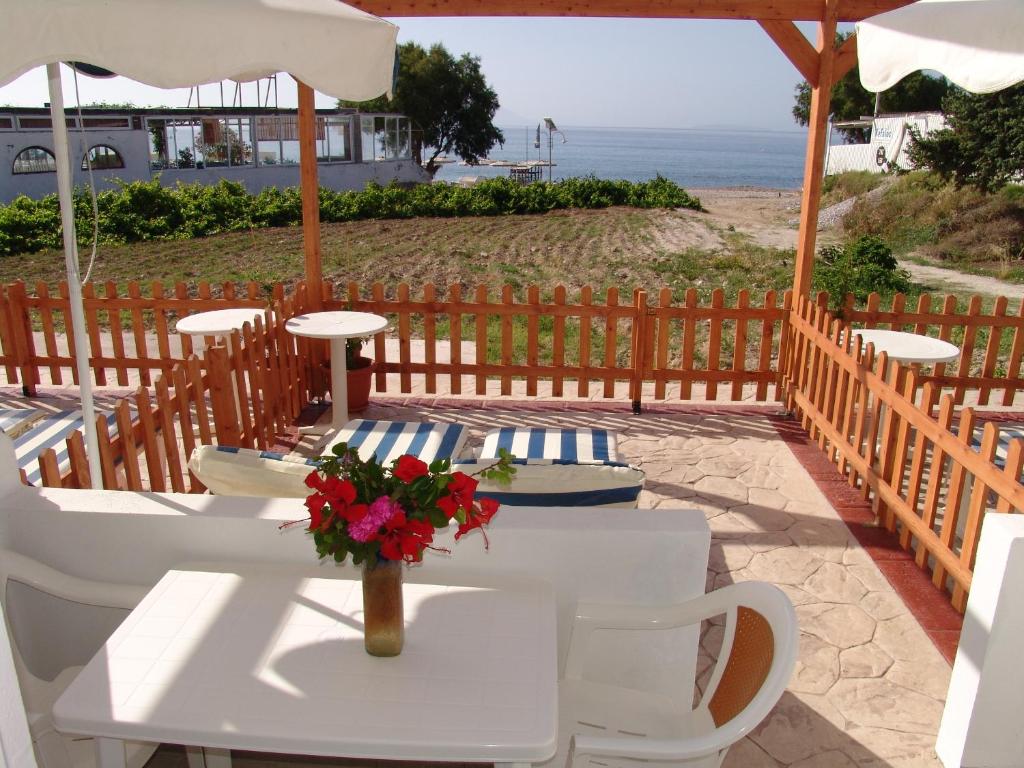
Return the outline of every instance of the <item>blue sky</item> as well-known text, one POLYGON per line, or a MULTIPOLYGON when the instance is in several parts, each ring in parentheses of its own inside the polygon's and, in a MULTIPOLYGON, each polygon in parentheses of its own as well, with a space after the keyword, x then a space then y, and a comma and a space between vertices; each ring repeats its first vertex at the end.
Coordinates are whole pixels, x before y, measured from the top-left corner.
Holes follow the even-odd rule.
MULTIPOLYGON (((502 107, 497 123, 508 126, 535 124, 541 116, 552 116, 559 125, 658 128, 694 128, 721 126, 750 129, 797 130, 791 116, 794 87, 801 77, 755 21, 496 18, 492 19, 396 19, 402 41, 412 40, 424 45, 441 42, 456 55, 467 52, 480 57, 485 75, 498 94, 502 107)), ((105 82, 79 77, 82 101, 133 102, 138 105, 185 106, 189 91, 161 91, 119 78, 105 82)), ((41 68, 0 89, 0 103, 40 106, 47 99, 45 74, 41 68)), ((281 106, 295 105, 294 87, 290 78, 280 77, 279 90, 281 106)), ((202 104, 220 104, 219 88, 203 86, 202 104)), ((255 104, 255 86, 243 85, 245 104, 255 104)), ((65 100, 75 104, 70 75, 65 73, 65 100)), ((318 105, 329 106, 333 100, 319 96, 318 105)), ((224 85, 229 102, 232 84, 224 85)))

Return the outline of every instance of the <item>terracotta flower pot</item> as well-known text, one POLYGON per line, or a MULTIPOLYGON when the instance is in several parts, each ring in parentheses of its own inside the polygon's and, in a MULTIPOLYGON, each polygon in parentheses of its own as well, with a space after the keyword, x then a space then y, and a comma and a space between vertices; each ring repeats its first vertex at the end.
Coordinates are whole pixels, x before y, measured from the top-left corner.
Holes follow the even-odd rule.
POLYGON ((369 358, 359 356, 358 360, 362 365, 358 367, 354 367, 347 370, 347 404, 349 413, 360 412, 368 406, 373 374, 376 368, 375 362, 369 358))

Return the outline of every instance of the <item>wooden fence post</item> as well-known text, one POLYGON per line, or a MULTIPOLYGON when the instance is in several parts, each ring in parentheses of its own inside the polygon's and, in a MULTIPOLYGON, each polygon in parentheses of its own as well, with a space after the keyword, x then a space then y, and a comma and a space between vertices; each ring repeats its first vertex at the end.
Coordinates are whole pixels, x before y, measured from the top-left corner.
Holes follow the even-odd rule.
POLYGON ((641 414, 642 389, 647 362, 644 358, 648 348, 647 339, 648 328, 647 315, 647 292, 642 290, 637 290, 634 294, 634 304, 630 384, 630 397, 633 414, 641 414))
POLYGON ((219 445, 241 447, 241 436, 238 423, 238 411, 232 391, 231 376, 228 351, 224 346, 212 346, 207 349, 204 360, 213 415, 214 429, 219 445))
POLYGON ((8 286, 8 298, 11 303, 11 315, 17 364, 21 372, 23 395, 27 397, 36 396, 36 387, 39 382, 39 376, 34 362, 35 354, 32 324, 28 309, 25 286, 22 281, 18 281, 8 286))

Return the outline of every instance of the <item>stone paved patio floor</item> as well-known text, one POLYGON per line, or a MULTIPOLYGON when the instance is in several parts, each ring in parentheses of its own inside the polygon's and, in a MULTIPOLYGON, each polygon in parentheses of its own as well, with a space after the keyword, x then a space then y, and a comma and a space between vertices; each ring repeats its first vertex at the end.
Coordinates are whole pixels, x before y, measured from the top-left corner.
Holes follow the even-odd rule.
MULTIPOLYGON (((642 467, 648 476, 639 505, 644 508, 700 508, 713 532, 706 588, 713 589, 740 580, 759 579, 778 584, 795 603, 801 630, 800 658, 787 692, 763 724, 731 750, 724 764, 729 768, 846 768, 850 766, 915 768, 939 765, 933 749, 951 668, 934 643, 953 643, 959 630, 947 625, 949 608, 939 605, 932 614, 942 617, 935 627, 921 623, 887 579, 906 567, 906 555, 886 544, 877 529, 865 533, 863 503, 793 423, 773 417, 776 406, 713 406, 653 405, 636 417, 623 402, 607 403, 375 397, 366 418, 456 420, 469 426, 473 441, 494 426, 599 426, 617 431, 625 459, 642 467)), ((706 679, 722 630, 712 623, 703 631, 699 682, 706 679)), ((311 764, 304 760, 238 756, 237 768, 311 764)), ((184 766, 184 753, 165 747, 151 761, 152 768, 184 766)), ((8 390, 4 398, 10 408, 18 397, 8 390)), ((345 761, 345 765, 366 765, 366 761, 345 761)))

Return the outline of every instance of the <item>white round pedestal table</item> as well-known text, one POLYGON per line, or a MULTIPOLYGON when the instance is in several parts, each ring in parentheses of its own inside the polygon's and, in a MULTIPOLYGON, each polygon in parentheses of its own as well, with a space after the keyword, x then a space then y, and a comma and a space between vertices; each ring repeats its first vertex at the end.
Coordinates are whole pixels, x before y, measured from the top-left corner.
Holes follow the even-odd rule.
MULTIPOLYGON (((241 331, 246 323, 254 325, 256 318, 264 315, 265 309, 252 307, 215 310, 197 313, 179 319, 175 327, 176 332, 182 335, 198 338, 217 337, 230 352, 229 338, 233 331, 241 331)), ((232 387, 231 392, 240 429, 243 416, 236 388, 232 387)), ((244 386, 244 382, 236 381, 236 387, 244 386)), ((237 376, 233 371, 232 376, 237 376)))
POLYGON ((934 364, 950 362, 960 357, 960 349, 950 342, 918 334, 884 329, 859 329, 851 332, 862 339, 864 347, 869 343, 873 344, 876 356, 884 351, 890 360, 895 360, 905 364, 934 364))
POLYGON ((337 431, 348 422, 347 394, 346 341, 349 338, 369 336, 384 330, 387 325, 387 318, 370 313, 347 311, 323 311, 293 317, 286 322, 286 330, 294 335, 330 341, 331 370, 332 386, 331 392, 332 404, 332 416, 330 428, 337 431))
POLYGON ((264 316, 264 310, 260 308, 231 308, 197 313, 181 318, 176 325, 176 332, 191 337, 229 337, 232 332, 236 330, 241 331, 245 323, 254 324, 256 318, 264 316))

